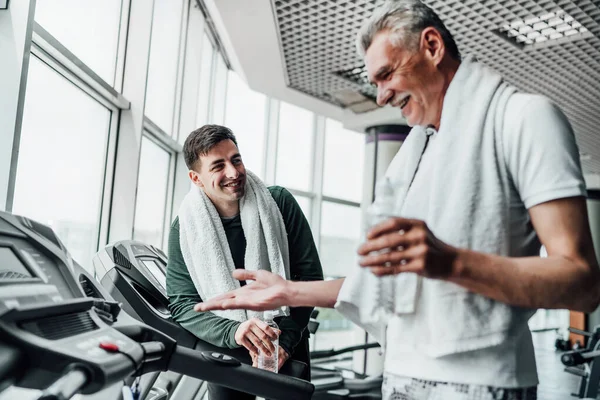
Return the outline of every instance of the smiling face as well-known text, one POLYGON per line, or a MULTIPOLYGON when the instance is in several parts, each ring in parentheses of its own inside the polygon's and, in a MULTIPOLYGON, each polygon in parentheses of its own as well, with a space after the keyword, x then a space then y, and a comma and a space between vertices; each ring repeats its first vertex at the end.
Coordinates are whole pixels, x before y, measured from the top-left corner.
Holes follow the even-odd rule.
POLYGON ((233 210, 235 215, 239 209, 239 199, 243 197, 245 193, 246 177, 246 170, 237 146, 230 138, 219 142, 204 155, 200 154, 194 169, 189 172, 190 178, 195 185, 203 189, 206 194, 222 216, 225 216, 233 210))
POLYGON ((400 108, 409 126, 422 125, 433 125, 438 129, 446 86, 444 76, 438 67, 444 56, 444 48, 443 41, 439 33, 433 28, 425 28, 420 35, 420 41, 417 48, 413 50, 401 45, 395 45, 390 41, 391 31, 381 31, 375 35, 365 55, 365 62, 370 81, 378 87, 377 103, 382 106, 388 104, 400 108))

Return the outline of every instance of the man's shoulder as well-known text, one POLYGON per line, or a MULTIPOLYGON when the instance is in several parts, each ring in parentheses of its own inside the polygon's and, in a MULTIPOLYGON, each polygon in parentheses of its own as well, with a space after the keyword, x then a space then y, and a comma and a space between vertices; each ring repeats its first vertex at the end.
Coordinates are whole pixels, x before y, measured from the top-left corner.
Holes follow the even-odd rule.
POLYGON ((517 92, 511 96, 507 104, 504 116, 504 136, 517 134, 524 130, 528 131, 545 123, 557 121, 568 125, 568 121, 565 115, 555 103, 547 97, 542 95, 527 93, 521 93, 517 92))
POLYGON ((507 105, 507 118, 514 118, 519 116, 526 117, 537 117, 541 114, 554 113, 560 110, 558 108, 548 97, 537 94, 516 92, 509 98, 507 105))
POLYGON ((172 223, 171 224, 171 229, 174 230, 179 230, 179 216, 176 216, 172 223))
POLYGON ((267 187, 267 188, 271 194, 271 195, 278 205, 279 203, 292 196, 290 192, 285 188, 281 186, 275 185, 267 187))
POLYGON ((268 189, 276 204, 283 216, 285 221, 287 220, 286 216, 288 216, 296 212, 298 208, 297 203, 294 197, 285 187, 275 185, 273 186, 269 186, 268 189))

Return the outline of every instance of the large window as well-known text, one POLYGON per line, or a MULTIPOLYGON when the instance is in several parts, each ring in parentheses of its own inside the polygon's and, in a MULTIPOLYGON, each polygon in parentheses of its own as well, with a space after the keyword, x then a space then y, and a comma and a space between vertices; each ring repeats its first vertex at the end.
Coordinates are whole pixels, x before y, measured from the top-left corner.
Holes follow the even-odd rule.
POLYGON ((320 253, 321 261, 324 267, 324 275, 332 277, 342 277, 348 275, 348 271, 355 266, 357 260, 356 256, 356 252, 361 236, 361 209, 357 207, 325 201, 322 203, 321 220, 321 232, 320 253))
POLYGON ((311 190, 312 186, 312 173, 314 138, 314 115, 310 112, 304 109, 282 102, 280 107, 279 116, 278 146, 277 155, 276 183, 291 188, 307 191, 311 190))
POLYGON ((183 0, 154 0, 154 7, 150 54, 148 72, 145 114, 159 127, 168 134, 172 134, 174 113, 180 40, 182 23, 183 0))
MULTIPOLYGON (((198 91, 198 106, 196 120, 196 127, 198 128, 208 123, 209 118, 208 117, 210 100, 211 80, 212 70, 215 50, 209 38, 207 33, 204 33, 202 40, 200 75, 198 91)), ((183 143, 186 138, 181 138, 180 142, 183 143)))
POLYGON ((227 88, 228 69, 223 58, 219 53, 216 56, 213 75, 212 98, 212 103, 210 106, 210 122, 216 124, 222 125, 224 123, 225 109, 225 103, 227 88))
POLYGON ((13 204, 13 212, 33 219, 52 227, 77 261, 85 267, 89 267, 94 253, 97 249, 102 195, 106 158, 106 149, 111 118, 111 111, 91 97, 33 55, 30 60, 13 204))
POLYGON ((162 248, 163 243, 167 198, 167 190, 169 186, 170 166, 170 154, 151 140, 144 136, 142 140, 135 211, 134 234, 134 239, 162 248))
POLYGON ((104 80, 114 86, 121 17, 122 0, 85 1, 79 0, 36 0, 35 20, 62 44, 104 80))
MULTIPOLYGON (((347 276, 352 269, 356 268, 357 258, 356 251, 361 235, 361 211, 359 207, 325 201, 322 203, 320 240, 320 259, 323 267, 323 271, 326 278, 337 278, 347 276)), ((318 319, 320 323, 319 331, 312 345, 317 349, 337 348, 362 343, 365 337, 353 329, 354 325, 335 310, 321 309, 318 319)))
POLYGON ((228 76, 225 118, 225 126, 229 127, 235 134, 245 166, 264 180, 263 168, 264 162, 265 129, 266 109, 267 100, 264 95, 253 91, 245 84, 235 72, 230 71, 228 76))
POLYGON ((364 162, 365 144, 365 135, 344 129, 341 123, 327 118, 326 125, 323 182, 323 195, 338 198, 360 203, 362 198, 364 162))

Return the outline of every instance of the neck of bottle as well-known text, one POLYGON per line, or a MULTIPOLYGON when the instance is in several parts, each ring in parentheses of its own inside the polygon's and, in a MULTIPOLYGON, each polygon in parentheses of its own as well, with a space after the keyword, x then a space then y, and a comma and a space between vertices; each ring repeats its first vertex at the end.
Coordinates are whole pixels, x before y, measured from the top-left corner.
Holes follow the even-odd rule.
POLYGON ((267 311, 264 311, 263 314, 263 320, 266 321, 272 321, 274 320, 274 316, 276 312, 275 310, 271 310, 267 311))

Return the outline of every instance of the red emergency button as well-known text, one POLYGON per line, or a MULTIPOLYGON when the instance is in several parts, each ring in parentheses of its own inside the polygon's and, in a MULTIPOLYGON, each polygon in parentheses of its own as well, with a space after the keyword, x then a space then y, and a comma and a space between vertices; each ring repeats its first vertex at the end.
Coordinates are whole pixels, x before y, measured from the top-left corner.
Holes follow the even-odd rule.
POLYGON ((109 342, 100 342, 99 345, 100 348, 106 351, 111 352, 117 352, 119 351, 119 347, 115 343, 109 342))

